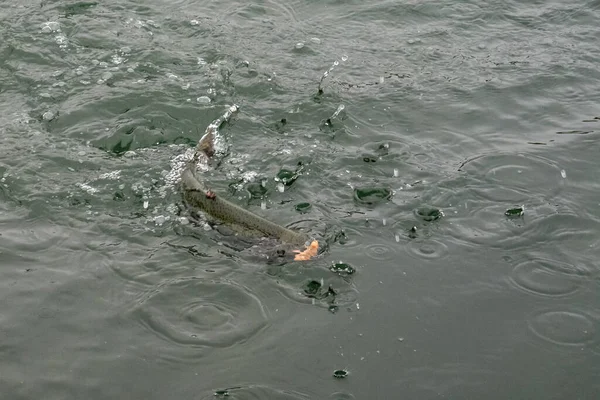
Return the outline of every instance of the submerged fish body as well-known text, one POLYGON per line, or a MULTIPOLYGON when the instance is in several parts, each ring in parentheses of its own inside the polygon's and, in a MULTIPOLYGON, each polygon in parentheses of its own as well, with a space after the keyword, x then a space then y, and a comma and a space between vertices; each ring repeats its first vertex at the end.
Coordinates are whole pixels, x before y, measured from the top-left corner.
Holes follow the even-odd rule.
POLYGON ((192 207, 199 208, 210 216, 226 223, 237 225, 250 230, 257 231, 268 237, 276 238, 286 243, 293 244, 299 246, 305 245, 309 238, 301 233, 294 231, 274 223, 239 206, 229 201, 209 190, 196 176, 193 172, 191 167, 187 167, 182 174, 181 181, 184 199, 187 205, 192 207))

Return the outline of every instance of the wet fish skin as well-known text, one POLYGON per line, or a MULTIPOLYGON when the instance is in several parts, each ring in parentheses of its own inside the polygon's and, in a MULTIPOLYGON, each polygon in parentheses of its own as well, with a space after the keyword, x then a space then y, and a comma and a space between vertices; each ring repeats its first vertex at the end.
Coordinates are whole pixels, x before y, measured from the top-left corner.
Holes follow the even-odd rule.
POLYGON ((247 229, 258 231, 268 237, 276 238, 286 243, 298 246, 305 246, 309 239, 306 235, 296 232, 272 222, 249 211, 244 209, 209 190, 200 179, 197 178, 193 171, 193 165, 188 165, 184 170, 181 176, 181 181, 184 199, 188 206, 195 207, 200 209, 212 217, 224 222, 241 226, 247 229))

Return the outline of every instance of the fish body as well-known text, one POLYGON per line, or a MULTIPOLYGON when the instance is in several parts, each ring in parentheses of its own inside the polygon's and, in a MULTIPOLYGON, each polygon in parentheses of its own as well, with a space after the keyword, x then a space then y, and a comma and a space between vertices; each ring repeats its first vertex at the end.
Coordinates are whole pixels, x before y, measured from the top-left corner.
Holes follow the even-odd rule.
POLYGON ((278 239, 286 243, 298 246, 304 246, 309 241, 308 237, 299 232, 294 231, 274 223, 235 204, 208 189, 204 183, 196 177, 193 171, 193 166, 189 166, 183 170, 181 178, 184 199, 188 206, 200 209, 210 216, 223 222, 239 226, 253 231, 257 231, 266 236, 278 239))
POLYGON ((198 165, 207 164, 215 152, 215 141, 218 129, 222 122, 228 120, 233 113, 237 111, 237 106, 231 106, 225 114, 208 126, 205 133, 196 146, 194 158, 188 163, 181 173, 181 183, 184 201, 190 207, 202 210, 209 216, 220 221, 254 233, 258 233, 267 237, 274 238, 285 244, 300 248, 293 251, 295 260, 308 260, 317 255, 318 251, 318 242, 299 232, 284 227, 270 221, 225 199, 208 188, 195 172, 198 165))

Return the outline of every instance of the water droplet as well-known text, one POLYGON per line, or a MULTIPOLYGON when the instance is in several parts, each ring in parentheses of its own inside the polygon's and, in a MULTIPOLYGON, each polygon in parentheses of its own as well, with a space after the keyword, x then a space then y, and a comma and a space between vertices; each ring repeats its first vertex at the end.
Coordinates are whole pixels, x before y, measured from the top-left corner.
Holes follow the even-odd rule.
POLYGON ((199 21, 194 19, 190 21, 190 24, 193 25, 199 25, 199 21))
POLYGON ((147 199, 145 202, 144 200, 143 207, 145 209, 147 209, 149 205, 149 201, 147 199))
POLYGON ((261 184, 252 182, 252 183, 247 184, 246 189, 252 198, 257 199, 262 199, 267 193, 267 188, 261 184))
POLYGON ((439 209, 431 207, 425 206, 423 206, 415 211, 416 216, 427 222, 430 222, 435 221, 443 217, 444 213, 439 209))
POLYGON ((309 211, 312 207, 311 203, 305 202, 304 203, 300 203, 295 206, 295 210, 301 213, 305 213, 309 211))
MULTIPOLYGON (((340 113, 342 111, 346 108, 345 107, 343 104, 340 104, 334 113, 330 118, 330 120, 336 118, 340 113)), ((331 125, 330 123, 329 125, 331 125)))
POLYGON ((524 206, 514 208, 506 210, 505 212, 505 216, 510 217, 520 217, 524 215, 524 206))
POLYGON ((288 186, 292 185, 298 177, 299 175, 297 172, 286 169, 281 169, 278 173, 275 178, 275 181, 280 182, 288 186))
POLYGON ((393 172, 393 176, 396 177, 398 177, 399 176, 399 172, 398 168, 394 168, 393 172))
POLYGON ((50 121, 54 119, 55 118, 55 114, 49 110, 42 115, 42 118, 46 121, 50 121))
POLYGON ((298 42, 295 46, 296 49, 302 49, 304 47, 304 43, 300 42, 298 42))
POLYGON ((315 280, 311 280, 304 285, 304 292, 307 296, 312 297, 313 297, 317 295, 322 286, 320 282, 315 280))
POLYGON ((343 55, 341 58, 342 61, 344 62, 348 60, 348 56, 347 55, 343 55))
POLYGON ((562 178, 566 178, 567 176, 566 172, 563 168, 560 173, 561 173, 562 178))
POLYGON ((68 40, 66 36, 58 34, 55 38, 55 42, 58 44, 63 46, 67 44, 68 40))
POLYGON ((314 37, 310 39, 311 42, 315 44, 320 44, 321 42, 321 40, 319 38, 315 37, 314 37))
POLYGON ((354 190, 354 199, 361 204, 372 205, 376 204, 381 203, 390 199, 392 195, 391 189, 386 188, 362 188, 354 190))
POLYGON ((350 265, 346 263, 340 262, 331 265, 330 270, 335 273, 342 275, 350 275, 355 273, 355 268, 350 265))
POLYGON ((342 379, 347 377, 348 375, 348 371, 343 369, 341 369, 333 372, 333 376, 338 379, 342 379))

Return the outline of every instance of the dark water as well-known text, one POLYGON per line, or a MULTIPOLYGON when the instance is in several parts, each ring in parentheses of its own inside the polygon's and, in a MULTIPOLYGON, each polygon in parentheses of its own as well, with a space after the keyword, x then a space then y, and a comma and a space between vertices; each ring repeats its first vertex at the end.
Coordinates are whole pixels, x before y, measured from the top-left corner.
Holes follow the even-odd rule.
POLYGON ((261 2, 129 1, 89 2, 49 1, 3 2, 0 12, 0 135, 0 392, 5 399, 367 399, 600 399, 600 202, 599 198, 600 58, 600 1, 466 2, 265 1, 261 2), (214 188, 242 205, 279 223, 303 226, 331 237, 344 232, 316 262, 270 266, 239 253, 223 234, 189 223, 170 178, 171 162, 197 141, 207 125, 235 102, 241 111, 221 129, 229 153, 209 175, 214 188), (274 178, 281 169, 293 170, 300 161, 306 166, 302 175, 281 193, 274 178), (249 194, 266 178, 266 198, 249 200, 249 194), (339 261, 356 269, 351 275, 329 270, 339 261), (504 212, 523 204, 524 216, 506 217, 504 212), (337 59, 338 64, 322 82, 323 94, 317 92, 322 75, 337 59), (297 213, 295 204, 311 203, 307 214, 297 213), (344 380, 332 376, 340 368, 350 372, 344 380), (391 198, 372 189, 392 189, 391 198))

